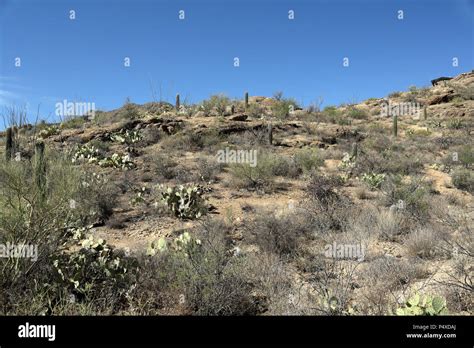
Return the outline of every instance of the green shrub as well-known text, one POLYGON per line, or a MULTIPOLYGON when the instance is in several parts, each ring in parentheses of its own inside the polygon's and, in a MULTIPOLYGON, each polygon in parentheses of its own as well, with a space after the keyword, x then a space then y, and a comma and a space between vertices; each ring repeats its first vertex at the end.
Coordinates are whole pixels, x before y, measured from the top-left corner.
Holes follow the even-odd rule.
POLYGON ((348 111, 348 115, 350 118, 357 119, 367 119, 368 117, 367 112, 359 108, 355 107, 350 107, 348 111))
POLYGON ((210 100, 204 100, 201 105, 201 108, 207 116, 212 114, 214 112, 221 116, 225 115, 226 109, 231 103, 230 99, 226 96, 222 94, 218 95, 213 95, 208 99, 210 100))
POLYGON ((304 173, 308 173, 316 169, 324 164, 324 160, 321 155, 319 150, 315 149, 303 149, 296 152, 294 156, 294 160, 298 168, 304 173))
POLYGON ((452 182, 455 187, 462 190, 472 193, 474 193, 474 176, 473 171, 468 169, 462 168, 455 170, 452 175, 452 182))

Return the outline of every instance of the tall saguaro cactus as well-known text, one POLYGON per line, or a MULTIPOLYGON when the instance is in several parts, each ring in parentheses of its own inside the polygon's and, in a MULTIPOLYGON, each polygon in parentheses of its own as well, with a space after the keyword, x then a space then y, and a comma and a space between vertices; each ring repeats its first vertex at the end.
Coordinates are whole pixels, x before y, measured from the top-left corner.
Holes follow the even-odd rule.
POLYGON ((396 137, 397 137, 398 133, 398 116, 394 115, 396 116, 393 116, 393 136, 396 137))
POLYGON ((45 146, 44 142, 38 142, 35 146, 35 166, 34 170, 35 180, 36 187, 39 193, 40 198, 43 200, 46 194, 46 163, 44 154, 45 146))
POLYGON ((5 150, 6 159, 7 161, 11 160, 13 154, 14 142, 13 136, 13 132, 12 128, 7 128, 6 133, 6 142, 5 146, 6 152, 5 150))
POLYGON ((423 109, 423 116, 424 120, 427 120, 427 106, 425 105, 423 109))
POLYGON ((245 109, 248 109, 249 103, 249 93, 247 92, 245 92, 245 109))
POLYGON ((268 126, 268 140, 270 145, 274 144, 273 143, 273 127, 271 123, 268 126))
POLYGON ((356 159, 358 154, 358 145, 356 142, 352 144, 351 151, 351 158, 356 159))
POLYGON ((176 101, 175 106, 177 111, 179 111, 180 107, 180 96, 178 93, 176 96, 176 101))

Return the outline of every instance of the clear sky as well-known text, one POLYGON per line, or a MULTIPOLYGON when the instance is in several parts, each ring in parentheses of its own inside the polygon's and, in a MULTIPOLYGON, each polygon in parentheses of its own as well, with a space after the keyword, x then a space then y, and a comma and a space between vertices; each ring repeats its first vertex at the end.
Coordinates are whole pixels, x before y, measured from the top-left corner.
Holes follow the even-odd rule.
POLYGON ((127 96, 135 103, 151 102, 154 88, 156 99, 172 101, 177 91, 190 102, 198 102, 212 94, 224 93, 232 97, 241 97, 246 89, 252 95, 271 95, 278 90, 306 105, 321 95, 325 105, 362 100, 371 97, 382 97, 395 90, 406 90, 410 85, 427 86, 434 77, 455 75, 473 69, 473 24, 474 1, 468 0, 154 0, 0 0, 0 105, 27 104, 32 114, 40 103, 42 118, 54 119, 54 104, 63 100, 94 102, 98 109, 108 110, 122 106, 127 96), (130 67, 124 67, 125 56, 130 58, 130 67), (342 66, 344 57, 349 58, 349 67, 342 66), (179 19, 179 10, 184 10, 185 20, 179 19), (15 67, 16 58, 21 58, 21 67, 15 67), (240 61, 240 67, 233 66, 236 56, 240 61), (74 10, 76 19, 70 20, 70 10, 74 10), (288 19, 290 10, 294 10, 294 20, 288 19), (458 67, 453 66, 453 57, 458 58, 458 67), (403 11, 403 19, 399 19, 399 10, 403 11))

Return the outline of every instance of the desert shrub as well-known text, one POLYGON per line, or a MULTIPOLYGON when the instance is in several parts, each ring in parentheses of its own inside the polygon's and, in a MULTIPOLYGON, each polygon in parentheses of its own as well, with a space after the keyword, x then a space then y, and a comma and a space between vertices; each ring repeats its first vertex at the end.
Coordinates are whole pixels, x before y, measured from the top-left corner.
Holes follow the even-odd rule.
POLYGON ((159 177, 159 178, 169 180, 175 177, 177 172, 176 168, 178 164, 172 159, 168 156, 160 153, 153 157, 154 171, 159 177))
POLYGON ((283 119, 288 117, 292 111, 296 110, 299 106, 297 102, 294 99, 290 98, 278 98, 280 99, 276 100, 272 106, 272 115, 278 118, 283 119))
POLYGON ((330 177, 315 173, 310 178, 306 190, 306 195, 308 199, 306 208, 310 218, 312 227, 315 232, 327 234, 331 231, 340 231, 344 229, 350 214, 350 208, 351 204, 350 200, 339 192, 337 188, 342 184, 341 180, 337 177, 330 177))
POLYGON ((211 115, 214 111, 218 115, 222 116, 226 113, 226 108, 230 105, 231 101, 230 100, 227 96, 221 94, 219 95, 212 95, 208 100, 204 100, 201 105, 201 109, 203 110, 206 115, 211 115))
POLYGON ((246 112, 248 115, 249 116, 253 118, 260 118, 264 115, 265 111, 264 108, 257 104, 250 104, 246 112))
POLYGON ((354 174, 372 173, 376 173, 389 175, 391 174, 410 175, 419 173, 423 167, 423 163, 419 156, 415 156, 387 149, 380 152, 372 151, 365 151, 358 156, 354 170, 354 174))
POLYGON ((178 186, 170 187, 166 188, 163 186, 160 187, 161 193, 161 199, 175 216, 184 219, 196 219, 207 213, 207 207, 203 198, 203 188, 199 186, 187 185, 180 185, 178 186))
POLYGON ((214 160, 209 160, 205 158, 203 158, 198 160, 198 175, 200 180, 207 182, 211 182, 216 180, 217 179, 217 175, 222 171, 223 165, 224 164, 219 163, 213 159, 214 160))
POLYGON ((439 234, 434 231, 428 227, 429 228, 424 228, 418 229, 409 234, 405 241, 406 247, 410 256, 424 258, 429 259, 435 257, 439 250, 437 250, 439 237, 439 234))
POLYGON ((356 314, 358 310, 352 301, 357 268, 358 264, 344 264, 335 260, 325 260, 319 263, 319 267, 311 274, 311 285, 315 295, 313 311, 319 315, 352 315, 356 314))
POLYGON ((454 85, 453 85, 455 92, 464 100, 474 100, 474 87, 472 84, 467 86, 457 85, 458 84, 454 85))
POLYGON ((314 169, 316 169, 324 164, 324 160, 322 155, 319 150, 313 149, 303 149, 296 152, 294 156, 294 160, 296 164, 297 168, 298 168, 304 173, 308 173, 314 169))
POLYGON ((270 154, 266 154, 258 157, 256 165, 252 166, 248 163, 242 163, 232 164, 228 167, 232 177, 230 183, 231 185, 239 188, 256 189, 271 188, 273 181, 274 175, 288 175, 290 168, 289 160, 281 156, 270 154))
POLYGON ((359 108, 355 107, 350 107, 348 110, 347 114, 350 118, 357 119, 367 119, 368 117, 367 112, 359 108))
POLYGON ((368 266, 361 275, 361 280, 375 287, 376 286, 390 293, 395 296, 394 291, 407 288, 414 280, 423 278, 426 274, 425 270, 416 262, 410 262, 406 260, 402 260, 389 256, 382 256, 369 263, 368 266))
MULTIPOLYGON (((68 294, 59 283, 55 282, 57 274, 53 262, 64 249, 64 245, 68 243, 72 231, 87 221, 94 221, 90 207, 96 205, 97 196, 87 195, 82 173, 63 156, 47 150, 45 158, 46 167, 44 185, 41 189, 32 172, 31 163, 27 161, 0 163, 0 189, 1 193, 0 238, 1 243, 33 245, 37 247, 37 258, 33 261, 27 258, 0 258, 0 293, 9 295, 0 297, 0 312, 5 313, 39 314, 56 313, 64 304, 63 298, 68 298, 68 294), (24 302, 27 297, 28 303, 24 302)), ((81 307, 81 310, 93 311, 93 308, 81 307)))
POLYGON ((474 193, 474 175, 472 171, 473 170, 465 169, 457 169, 453 172, 452 177, 452 181, 454 186, 459 189, 472 193, 474 193))
POLYGON ((83 127, 87 121, 87 118, 82 116, 77 116, 75 117, 69 117, 65 119, 61 122, 60 127, 62 129, 77 129, 83 127))
POLYGON ((394 206, 401 211, 408 214, 420 221, 425 221, 429 216, 429 199, 428 194, 430 191, 430 185, 418 177, 414 177, 409 180, 409 182, 405 182, 401 176, 390 176, 384 182, 382 186, 382 191, 384 195, 381 202, 388 206, 394 206))
POLYGON ((295 257, 299 251, 299 247, 303 239, 308 236, 311 230, 305 219, 305 216, 294 213, 282 214, 278 215, 274 213, 262 212, 257 215, 253 221, 248 222, 245 227, 248 233, 252 236, 255 243, 261 250, 283 256, 295 257))
POLYGON ((171 248, 164 252, 169 254, 172 261, 166 270, 167 274, 174 275, 174 292, 181 295, 182 305, 189 310, 188 314, 201 315, 254 315, 258 313, 258 304, 252 296, 253 285, 249 281, 252 271, 248 266, 244 257, 236 256, 231 252, 230 243, 226 235, 227 228, 220 221, 204 220, 193 236, 189 235, 178 243, 179 248, 171 248))
POLYGON ((105 176, 95 173, 86 171, 82 173, 81 178, 80 190, 75 193, 72 199, 77 202, 75 209, 79 212, 82 219, 82 224, 97 223, 102 223, 108 219, 113 214, 113 210, 116 206, 118 200, 119 188, 105 176))
POLYGON ((461 129, 465 127, 465 126, 462 120, 460 119, 450 119, 447 124, 447 128, 454 129, 461 129))
POLYGON ((239 145, 263 145, 268 144, 268 134, 266 130, 261 129, 257 130, 247 131, 241 134, 233 134, 229 135, 228 140, 229 143, 239 145))
POLYGON ((397 98, 401 96, 402 92, 398 91, 396 91, 391 93, 387 96, 390 98, 397 98))

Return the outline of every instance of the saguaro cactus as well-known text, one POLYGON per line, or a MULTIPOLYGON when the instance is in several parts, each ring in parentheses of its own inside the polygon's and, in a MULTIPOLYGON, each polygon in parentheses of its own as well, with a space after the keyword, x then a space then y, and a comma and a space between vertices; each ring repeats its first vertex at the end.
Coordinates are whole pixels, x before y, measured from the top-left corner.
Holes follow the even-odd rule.
POLYGON ((393 116, 393 136, 396 137, 397 137, 398 133, 398 116, 394 115, 396 116, 393 116))
POLYGON ((179 111, 180 107, 180 96, 178 93, 176 96, 176 101, 175 106, 177 111, 179 111))
POLYGON ((352 159, 356 159, 358 154, 358 145, 357 143, 353 143, 352 145, 351 152, 351 157, 352 159))
POLYGON ((38 142, 35 146, 35 166, 34 170, 35 178, 35 183, 41 199, 44 199, 46 194, 46 163, 44 155, 45 146, 44 142, 38 142))
POLYGON ((232 116, 235 112, 235 107, 233 103, 231 106, 231 111, 230 109, 232 116))
POLYGON ((272 145, 273 141, 273 127, 271 123, 268 126, 268 140, 270 145, 272 145))
POLYGON ((11 160, 13 153, 14 143, 13 136, 13 132, 12 128, 7 128, 6 133, 6 145, 5 143, 6 153, 5 151, 6 159, 7 161, 11 160))
POLYGON ((427 120, 427 106, 425 105, 423 109, 423 116, 424 120, 427 120))
POLYGON ((249 105, 249 96, 248 92, 245 92, 245 108, 247 109, 249 105))

